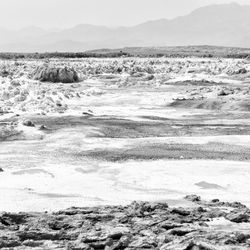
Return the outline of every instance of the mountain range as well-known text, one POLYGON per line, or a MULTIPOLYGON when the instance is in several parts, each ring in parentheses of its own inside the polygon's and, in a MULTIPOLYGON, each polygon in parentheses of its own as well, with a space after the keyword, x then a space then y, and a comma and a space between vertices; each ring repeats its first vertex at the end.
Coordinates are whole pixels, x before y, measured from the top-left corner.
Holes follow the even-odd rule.
POLYGON ((134 26, 113 28, 87 24, 80 24, 72 28, 57 30, 46 30, 38 27, 32 26, 17 30, 12 30, 0 28, 0 52, 7 52, 82 52, 88 50, 107 48, 137 47, 156 46, 154 47, 165 46, 207 45, 238 47, 250 48, 250 5, 241 5, 234 3, 229 4, 211 5, 197 9, 185 16, 178 17, 174 19, 162 19, 150 21, 134 26))

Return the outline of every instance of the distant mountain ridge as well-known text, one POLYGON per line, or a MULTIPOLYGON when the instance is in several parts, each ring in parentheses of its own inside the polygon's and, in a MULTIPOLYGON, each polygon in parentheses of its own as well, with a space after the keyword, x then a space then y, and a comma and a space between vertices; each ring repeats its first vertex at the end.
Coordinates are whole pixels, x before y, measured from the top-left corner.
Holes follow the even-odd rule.
POLYGON ((250 47, 250 5, 241 5, 234 3, 229 4, 213 5, 203 7, 195 10, 186 16, 178 17, 174 19, 161 19, 147 22, 131 27, 122 27, 112 28, 87 24, 80 24, 71 28, 59 30, 45 30, 41 28, 32 26, 19 30, 9 30, 0 28, 0 52, 7 52, 81 52, 87 50, 106 48, 110 48, 114 49, 124 47, 157 46, 175 46, 198 45, 213 45, 217 46, 250 47))

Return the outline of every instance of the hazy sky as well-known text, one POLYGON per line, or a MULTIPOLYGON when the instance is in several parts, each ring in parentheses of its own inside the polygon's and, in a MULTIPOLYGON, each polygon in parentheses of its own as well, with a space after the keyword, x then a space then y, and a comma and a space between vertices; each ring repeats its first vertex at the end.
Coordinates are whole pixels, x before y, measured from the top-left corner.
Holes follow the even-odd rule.
MULTIPOLYGON (((0 0, 0 8, 1 12, 0 17, 0 27, 11 28, 18 28, 33 25, 48 28, 52 28, 57 27, 61 28, 66 27, 70 27, 81 23, 98 24, 110 26, 122 26, 138 24, 145 21, 163 18, 172 18, 178 16, 187 14, 194 9, 205 5, 232 2, 232 0, 0 0)), ((234 0, 233 2, 244 4, 250 4, 250 0, 234 0)))

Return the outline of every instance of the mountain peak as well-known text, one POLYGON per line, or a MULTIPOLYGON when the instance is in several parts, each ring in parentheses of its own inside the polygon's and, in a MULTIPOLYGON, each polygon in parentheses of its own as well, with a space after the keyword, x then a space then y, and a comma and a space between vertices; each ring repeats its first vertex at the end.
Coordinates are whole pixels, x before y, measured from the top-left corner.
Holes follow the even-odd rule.
POLYGON ((204 6, 197 9, 190 13, 193 14, 206 12, 217 11, 229 11, 240 10, 246 7, 235 2, 231 2, 231 3, 220 4, 216 4, 204 6))

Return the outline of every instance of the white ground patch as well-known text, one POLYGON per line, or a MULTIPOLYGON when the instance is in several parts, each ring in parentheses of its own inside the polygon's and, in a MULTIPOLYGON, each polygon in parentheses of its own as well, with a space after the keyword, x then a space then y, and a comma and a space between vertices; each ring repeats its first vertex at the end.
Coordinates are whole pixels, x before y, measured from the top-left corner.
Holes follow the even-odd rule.
POLYGON ((131 161, 124 163, 98 163, 84 162, 79 166, 69 164, 53 164, 44 162, 42 169, 45 171, 36 173, 27 171, 23 174, 12 174, 20 168, 7 170, 0 174, 0 210, 13 211, 34 211, 54 210, 66 208, 72 206, 90 206, 104 204, 127 204, 134 200, 180 200, 186 195, 194 193, 200 195, 205 199, 210 199, 217 198, 228 201, 240 201, 250 206, 250 193, 249 180, 250 176, 249 163, 220 161, 174 161, 161 160, 157 161, 131 161), (202 181, 219 185, 224 189, 203 189, 194 184, 202 181))

